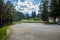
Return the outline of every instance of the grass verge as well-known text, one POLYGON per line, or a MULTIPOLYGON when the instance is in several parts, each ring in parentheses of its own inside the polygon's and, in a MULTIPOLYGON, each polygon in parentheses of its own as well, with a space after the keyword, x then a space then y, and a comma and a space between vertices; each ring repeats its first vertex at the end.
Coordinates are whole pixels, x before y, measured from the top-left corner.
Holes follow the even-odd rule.
POLYGON ((6 38, 7 34, 7 29, 12 25, 14 25, 22 22, 20 21, 16 22, 13 22, 12 24, 4 26, 1 28, 0 29, 0 40, 4 40, 6 38))
POLYGON ((10 25, 6 25, 8 26, 2 26, 4 27, 0 28, 0 40, 4 40, 5 36, 6 38, 7 33, 6 33, 8 28, 9 28, 10 25))
POLYGON ((53 24, 57 24, 57 22, 46 22, 43 24, 48 24, 49 25, 53 24))
POLYGON ((13 22, 12 24, 4 26, 1 28, 0 29, 0 40, 4 40, 7 35, 7 30, 11 25, 15 25, 14 24, 13 22))

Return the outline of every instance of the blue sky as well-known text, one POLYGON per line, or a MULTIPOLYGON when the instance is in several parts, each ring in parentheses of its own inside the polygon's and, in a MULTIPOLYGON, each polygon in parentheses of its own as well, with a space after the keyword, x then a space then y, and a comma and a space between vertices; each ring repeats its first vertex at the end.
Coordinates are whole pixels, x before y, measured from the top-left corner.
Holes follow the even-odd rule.
MULTIPOLYGON (((32 2, 35 4, 37 4, 41 1, 39 0, 34 0, 32 2)), ((18 0, 9 0, 10 1, 13 3, 16 2, 18 2, 18 0)), ((22 2, 26 1, 24 0, 19 0, 22 2)), ((7 0, 3 0, 6 1, 4 2, 9 1, 7 0)))
MULTIPOLYGON (((19 11, 26 13, 31 13, 32 11, 36 11, 37 14, 38 12, 38 7, 41 0, 9 0, 10 1, 14 4, 16 10, 19 11)), ((8 1, 8 0, 5 0, 5 2, 8 1)))

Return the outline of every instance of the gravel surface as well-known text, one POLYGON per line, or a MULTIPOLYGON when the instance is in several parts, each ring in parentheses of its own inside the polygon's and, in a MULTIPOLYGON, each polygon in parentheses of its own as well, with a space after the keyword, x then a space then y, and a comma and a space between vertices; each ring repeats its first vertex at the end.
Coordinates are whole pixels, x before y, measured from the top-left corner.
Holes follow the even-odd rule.
POLYGON ((10 27, 11 31, 10 33, 12 34, 6 39, 9 40, 60 40, 60 25, 47 25, 39 23, 20 23, 22 24, 17 24, 10 27))

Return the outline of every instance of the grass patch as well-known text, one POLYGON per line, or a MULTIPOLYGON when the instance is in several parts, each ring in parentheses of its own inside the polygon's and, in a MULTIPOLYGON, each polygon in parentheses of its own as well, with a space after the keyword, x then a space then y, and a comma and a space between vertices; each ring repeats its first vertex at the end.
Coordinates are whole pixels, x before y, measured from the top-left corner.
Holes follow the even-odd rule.
POLYGON ((9 25, 6 25, 0 28, 0 40, 6 39, 5 38, 7 35, 7 29, 12 25, 14 25, 14 23, 13 23, 9 25))
POLYGON ((23 23, 39 23, 43 22, 39 20, 35 20, 31 19, 26 21, 20 21, 23 23))
POLYGON ((13 22, 12 24, 8 25, 6 25, 0 28, 0 40, 3 40, 7 35, 7 30, 11 25, 15 25, 16 24, 21 23, 21 21, 16 21, 18 22, 13 22))
POLYGON ((57 22, 46 22, 43 24, 57 24, 57 22))
POLYGON ((1 29, 0 27, 0 40, 4 39, 7 34, 7 32, 6 34, 8 27, 11 25, 7 26, 3 26, 1 29))

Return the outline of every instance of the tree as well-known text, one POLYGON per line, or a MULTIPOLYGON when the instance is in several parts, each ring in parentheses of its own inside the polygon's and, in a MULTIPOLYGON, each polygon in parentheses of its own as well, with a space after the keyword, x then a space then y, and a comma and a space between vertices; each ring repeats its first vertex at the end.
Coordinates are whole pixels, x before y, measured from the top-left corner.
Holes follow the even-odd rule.
POLYGON ((34 11, 32 11, 31 17, 34 18, 36 18, 36 12, 34 11))
POLYGON ((17 19, 16 18, 17 21, 21 20, 25 18, 24 14, 21 12, 16 11, 17 19))
POLYGON ((56 22, 57 14, 56 16, 56 11, 57 7, 56 2, 58 0, 51 0, 51 10, 50 17, 53 18, 53 21, 56 22))
POLYGON ((25 13, 26 16, 27 21, 30 17, 28 13, 26 15, 25 13))
POLYGON ((40 18, 41 16, 41 14, 39 14, 38 13, 37 18, 40 18))
POLYGON ((3 0, 0 0, 0 28, 3 24, 3 19, 4 13, 3 15, 4 11, 3 9, 4 7, 3 0))
POLYGON ((13 15, 14 17, 13 12, 14 8, 13 7, 13 3, 12 5, 11 1, 7 1, 6 6, 6 14, 7 18, 6 19, 8 20, 6 20, 8 24, 11 24, 13 20, 13 15))
POLYGON ((56 22, 56 18, 59 18, 60 16, 60 2, 59 4, 60 1, 58 0, 51 0, 51 9, 50 16, 53 20, 53 22, 56 22))
POLYGON ((45 22, 49 22, 48 13, 48 1, 46 0, 42 2, 44 3, 42 4, 43 8, 43 9, 41 13, 41 19, 45 22))
POLYGON ((13 16, 15 15, 15 11, 13 10, 15 10, 12 3, 9 1, 7 1, 6 5, 3 0, 0 0, 0 27, 2 27, 2 26, 7 24, 11 24, 13 20, 13 16))

